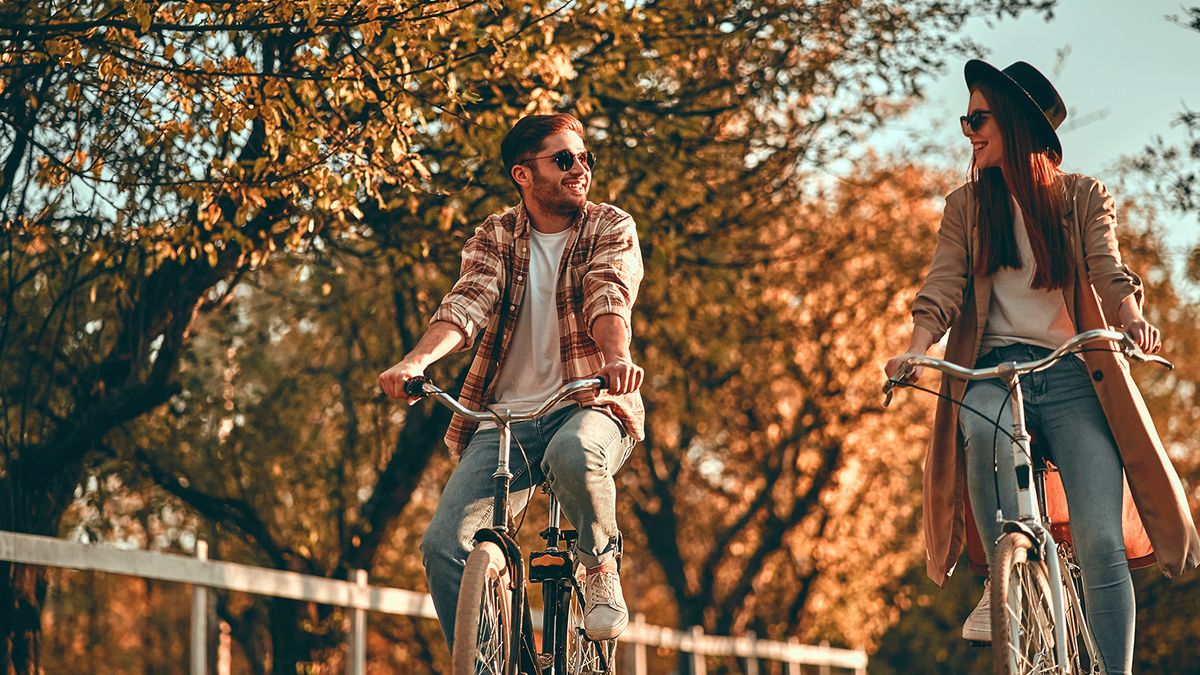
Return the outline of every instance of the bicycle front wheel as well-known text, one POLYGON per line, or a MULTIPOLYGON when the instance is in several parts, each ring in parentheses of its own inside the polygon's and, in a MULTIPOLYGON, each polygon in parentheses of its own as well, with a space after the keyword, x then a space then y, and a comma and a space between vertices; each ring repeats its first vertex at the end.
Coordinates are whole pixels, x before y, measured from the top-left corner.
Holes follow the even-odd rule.
POLYGON ((481 542, 470 554, 465 566, 457 607, 452 658, 452 675, 504 675, 512 655, 510 641, 512 630, 510 577, 506 560, 500 548, 492 542, 481 542))
POLYGON ((1054 644, 1054 623, 1050 587, 1045 563, 1030 557, 1030 552, 1035 545, 1026 534, 1014 532, 1003 535, 999 541, 991 570, 991 615, 994 668, 997 675, 1031 675, 1057 672, 1054 644))

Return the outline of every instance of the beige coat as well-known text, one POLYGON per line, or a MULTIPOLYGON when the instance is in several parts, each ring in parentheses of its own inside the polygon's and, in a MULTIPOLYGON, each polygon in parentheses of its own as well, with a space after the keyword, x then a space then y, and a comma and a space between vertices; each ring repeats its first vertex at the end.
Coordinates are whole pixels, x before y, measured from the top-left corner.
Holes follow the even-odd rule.
MULTIPOLYGON (((1200 565, 1200 541, 1179 478, 1167 456, 1124 358, 1107 350, 1082 353, 1120 452, 1128 482, 1125 530, 1127 553, 1133 563, 1155 560, 1164 574, 1171 578, 1200 565)), ((978 358, 991 295, 991 277, 972 275, 971 268, 978 248, 974 199, 966 184, 949 195, 929 273, 912 309, 915 325, 929 329, 936 341, 949 331, 945 359, 972 368, 978 358)), ((1116 324, 1120 303, 1132 293, 1141 298, 1140 280, 1122 264, 1116 241, 1114 200, 1097 180, 1081 175, 1064 176, 1068 209, 1063 222, 1072 251, 1075 282, 1063 290, 1066 305, 1078 332, 1116 324)), ((982 551, 967 505, 964 457, 958 438, 958 405, 939 398, 924 474, 924 527, 928 576, 940 585, 951 575, 969 535, 974 553, 982 551)), ((943 376, 941 393, 959 401, 965 390, 965 382, 943 376)), ((1051 512, 1062 512, 1062 504, 1051 504, 1051 512)))

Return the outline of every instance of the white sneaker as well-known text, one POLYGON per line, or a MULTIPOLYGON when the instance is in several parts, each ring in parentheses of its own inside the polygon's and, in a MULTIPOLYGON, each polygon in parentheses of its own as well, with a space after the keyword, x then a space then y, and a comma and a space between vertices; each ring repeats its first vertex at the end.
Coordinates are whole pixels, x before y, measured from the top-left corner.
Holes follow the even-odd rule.
POLYGON ((991 617, 990 581, 985 579, 982 597, 975 608, 964 622, 962 630, 962 639, 977 642, 992 642, 991 617))
POLYGON ((586 576, 584 591, 585 601, 584 630, 588 638, 595 641, 614 639, 620 635, 628 624, 628 611, 624 600, 619 576, 613 564, 613 569, 596 572, 589 572, 586 576))

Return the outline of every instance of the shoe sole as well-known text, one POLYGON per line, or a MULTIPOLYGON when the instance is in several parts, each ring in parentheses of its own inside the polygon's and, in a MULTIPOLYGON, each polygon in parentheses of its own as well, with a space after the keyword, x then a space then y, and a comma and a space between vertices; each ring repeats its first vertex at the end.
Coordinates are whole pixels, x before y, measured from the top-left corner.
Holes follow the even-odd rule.
POLYGON ((622 622, 615 626, 603 631, 595 631, 587 630, 585 625, 585 634, 589 640, 596 641, 613 640, 620 636, 628 624, 628 616, 622 622))
POLYGON ((968 631, 965 627, 962 633, 962 638, 970 642, 974 643, 991 644, 992 640, 991 632, 977 631, 979 630, 968 631))

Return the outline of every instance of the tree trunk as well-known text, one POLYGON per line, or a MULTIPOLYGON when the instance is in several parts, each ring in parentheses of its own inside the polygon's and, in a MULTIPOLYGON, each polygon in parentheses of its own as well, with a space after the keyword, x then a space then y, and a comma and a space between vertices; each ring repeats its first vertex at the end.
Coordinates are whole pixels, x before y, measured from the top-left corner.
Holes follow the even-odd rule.
MULTIPOLYGON (((0 664, 5 672, 13 672, 19 675, 34 675, 39 672, 39 650, 41 631, 41 614, 48 586, 48 568, 0 561, 0 664)), ((0 492, 6 505, 11 507, 0 520, 0 529, 43 536, 57 536, 62 513, 73 495, 74 484, 57 477, 39 474, 30 475, 18 461, 9 466, 10 472, 0 483, 0 492)), ((63 473, 74 476, 77 472, 69 467, 63 473)))

